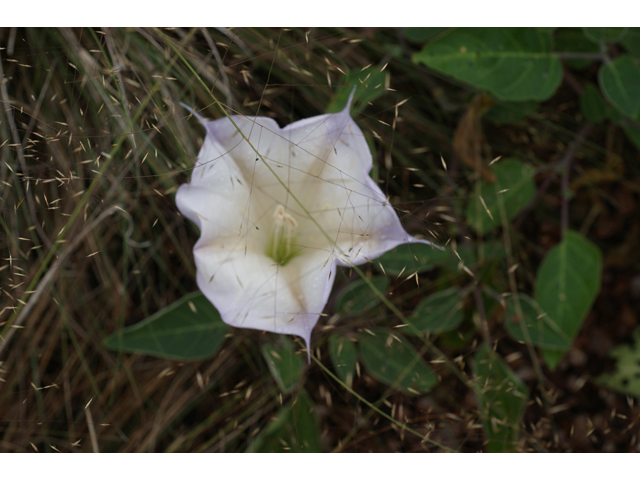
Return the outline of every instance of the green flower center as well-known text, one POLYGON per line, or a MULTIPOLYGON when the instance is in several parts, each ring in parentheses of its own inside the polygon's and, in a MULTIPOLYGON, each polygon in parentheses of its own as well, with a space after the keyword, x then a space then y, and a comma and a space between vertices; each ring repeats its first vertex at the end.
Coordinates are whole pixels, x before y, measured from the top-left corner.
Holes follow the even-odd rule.
POLYGON ((278 205, 273 215, 273 222, 267 247, 266 255, 273 259, 276 263, 282 266, 286 265, 299 251, 295 243, 298 224, 294 218, 288 213, 282 205, 278 205))

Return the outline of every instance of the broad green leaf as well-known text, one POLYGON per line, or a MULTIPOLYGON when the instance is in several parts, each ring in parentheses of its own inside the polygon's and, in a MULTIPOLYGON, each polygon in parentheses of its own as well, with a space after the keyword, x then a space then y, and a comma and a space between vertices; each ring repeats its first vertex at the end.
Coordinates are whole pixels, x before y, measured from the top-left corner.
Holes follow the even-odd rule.
POLYGON ((622 39, 622 43, 629 52, 635 57, 640 58, 640 27, 629 28, 627 35, 622 39))
POLYGON ((539 104, 537 101, 512 102, 503 101, 505 102, 497 102, 483 117, 497 124, 513 124, 522 121, 535 112, 539 104))
POLYGON ((598 248, 577 232, 567 231, 564 240, 547 254, 538 271, 535 286, 535 297, 543 311, 547 312, 564 332, 573 338, 578 332, 584 318, 589 311, 596 297, 600 287, 602 263, 602 257, 598 248))
POLYGON ((583 30, 586 36, 591 40, 597 44, 601 42, 614 42, 620 40, 627 35, 628 27, 584 27, 583 30))
POLYGON ((365 367, 370 375, 381 382, 410 394, 416 394, 427 392, 437 384, 437 379, 431 368, 407 340, 396 331, 382 328, 369 329, 374 335, 364 332, 358 336, 360 356, 365 367))
POLYGON ((528 395, 527 388, 502 359, 487 346, 483 346, 475 355, 473 368, 475 391, 479 409, 482 415, 484 431, 488 441, 486 446, 487 452, 511 452, 516 450, 517 443, 521 429, 520 425, 528 395))
POLYGON ((339 377, 350 387, 353 381, 356 370, 357 355, 354 343, 349 339, 341 335, 333 334, 329 338, 329 352, 332 363, 339 377))
MULTIPOLYGON (((572 53, 591 53, 595 54, 599 53, 599 45, 595 43, 586 37, 582 29, 574 28, 561 28, 556 33, 554 38, 555 48, 555 52, 572 53)), ((594 60, 584 59, 564 59, 567 65, 575 69, 582 69, 587 67, 592 64, 594 60)))
POLYGON ((402 244, 387 252, 377 259, 373 261, 373 265, 379 270, 390 276, 397 276, 401 274, 405 277, 417 272, 420 273, 431 270, 441 265, 446 262, 450 252, 441 250, 430 245, 419 243, 412 243, 410 244, 402 244))
POLYGON ((327 108, 327 113, 335 113, 339 112, 345 107, 346 103, 354 88, 356 89, 353 101, 352 115, 356 115, 366 107, 368 102, 372 102, 385 93, 385 84, 388 71, 381 71, 383 65, 374 65, 364 70, 352 72, 346 75, 341 82, 341 88, 337 89, 337 92, 327 108))
MULTIPOLYGON (((462 296, 459 288, 451 288, 432 294, 427 297, 418 304, 408 318, 408 321, 421 333, 437 333, 449 331, 456 329, 462 322, 463 318, 462 311, 462 296)), ((406 328, 404 332, 408 334, 413 333, 410 328, 406 328)))
MULTIPOLYGON (((550 251, 544 259, 538 271, 535 284, 535 299, 539 305, 568 337, 573 340, 577 334, 598 293, 600 287, 602 264, 602 257, 598 248, 578 233, 573 231, 567 231, 564 240, 550 251)), ((543 353, 551 368, 555 368, 561 357, 561 352, 550 352, 548 357, 545 349, 543 353)))
POLYGON ((630 345, 620 345, 616 347, 609 352, 610 356, 616 359, 616 365, 614 371, 600 376, 595 380, 600 384, 608 388, 624 394, 640 397, 640 327, 633 332, 633 343, 630 345))
POLYGON ((224 342, 225 336, 229 331, 229 327, 222 321, 218 312, 208 300, 198 291, 187 295, 139 323, 115 333, 104 340, 104 344, 109 348, 115 350, 152 355, 163 358, 182 360, 196 360, 210 357, 215 354, 224 342))
POLYGON ((258 434, 247 450, 249 452, 276 453, 280 452, 303 453, 313 453, 322 452, 322 446, 316 408, 313 402, 305 391, 301 390, 292 401, 278 411, 275 416, 270 419, 268 424, 258 434))
POLYGON ((591 84, 588 84, 584 89, 580 99, 580 105, 582 113, 586 120, 597 123, 602 122, 607 118, 607 105, 602 97, 602 96, 597 88, 591 84))
POLYGON ((606 98, 618 111, 630 117, 636 117, 640 111, 640 67, 633 58, 627 55, 621 55, 608 64, 603 64, 599 70, 598 77, 600 86, 606 98))
MULTIPOLYGON (((374 292, 364 280, 358 279, 347 285, 340 293, 336 301, 336 310, 350 315, 358 315, 378 305, 381 301, 377 294, 374 292)), ((377 290, 384 294, 389 284, 388 278, 384 277, 372 277, 370 280, 377 290)))
POLYGON ((262 346, 262 350, 263 356, 274 379, 283 393, 287 393, 293 390, 301 378, 304 362, 301 356, 296 354, 296 346, 294 342, 287 337, 283 336, 278 339, 278 345, 270 344, 266 344, 262 346))
POLYGON ((530 28, 459 28, 449 30, 425 46, 422 51, 413 55, 413 61, 423 63, 434 69, 477 87, 488 90, 500 99, 512 101, 537 100, 545 100, 552 96, 562 80, 562 69, 560 61, 552 52, 552 35, 549 30, 530 28))
POLYGON ((497 181, 493 183, 483 180, 480 184, 477 193, 471 200, 466 211, 467 223, 479 233, 486 233, 501 224, 501 210, 498 202, 502 202, 505 210, 507 219, 512 219, 526 207, 535 195, 535 184, 533 178, 535 171, 534 167, 514 159, 502 159, 492 166, 497 181), (491 212, 491 217, 487 212, 491 212))
POLYGON ((564 332, 560 328, 547 314, 542 311, 537 303, 532 298, 525 294, 517 294, 506 299, 507 307, 504 319, 504 325, 506 329, 513 338, 522 342, 529 342, 535 346, 542 347, 549 349, 556 349, 564 351, 570 347, 572 339, 564 332), (516 305, 519 305, 522 318, 520 318, 519 311, 516 305))

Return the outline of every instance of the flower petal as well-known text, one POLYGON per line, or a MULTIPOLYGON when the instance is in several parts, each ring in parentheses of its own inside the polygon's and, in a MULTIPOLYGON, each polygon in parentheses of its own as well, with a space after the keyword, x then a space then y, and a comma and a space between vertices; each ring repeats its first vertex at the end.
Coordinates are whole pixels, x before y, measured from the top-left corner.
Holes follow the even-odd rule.
POLYGON ((312 218, 305 218, 305 214, 297 206, 290 203, 289 209, 302 223, 300 231, 305 233, 298 238, 299 245, 314 250, 323 250, 334 255, 342 266, 360 265, 403 243, 413 243, 418 242, 432 244, 430 242, 414 238, 404 230, 396 213, 380 189, 368 175, 361 175, 356 179, 343 174, 332 178, 323 178, 307 191, 302 200, 312 218))
POLYGON ((234 116, 204 123, 207 130, 207 137, 194 171, 194 178, 208 179, 218 177, 213 166, 219 158, 233 164, 245 182, 249 182, 282 204, 288 196, 287 188, 296 197, 303 194, 322 177, 342 175, 361 177, 363 172, 368 173, 372 166, 372 158, 362 132, 349 115, 349 104, 342 112, 314 117, 296 122, 281 129, 273 119, 265 117, 252 117, 234 116), (273 171, 277 174, 282 183, 274 176, 273 171), (259 157, 269 165, 263 163, 259 157))
POLYGON ((324 308, 331 291, 337 265, 351 266, 363 264, 401 243, 424 242, 407 234, 400 223, 399 218, 378 186, 368 175, 372 165, 372 158, 362 132, 349 115, 350 101, 341 113, 322 115, 296 122, 281 129, 274 120, 264 117, 251 118, 238 116, 203 123, 207 134, 189 185, 181 185, 175 199, 180 211, 200 228, 201 236, 194 248, 198 286, 219 311, 223 320, 233 326, 301 336, 309 347, 311 332, 324 308), (282 259, 272 252, 275 230, 295 246, 295 254, 282 259))
POLYGON ((217 308, 225 322, 238 328, 248 328, 301 336, 309 346, 311 332, 323 310, 331 290, 335 276, 335 263, 323 251, 294 258, 285 266, 276 265, 273 260, 259 253, 238 248, 224 251, 212 245, 204 244, 193 249, 197 267, 197 283, 203 293, 217 308))

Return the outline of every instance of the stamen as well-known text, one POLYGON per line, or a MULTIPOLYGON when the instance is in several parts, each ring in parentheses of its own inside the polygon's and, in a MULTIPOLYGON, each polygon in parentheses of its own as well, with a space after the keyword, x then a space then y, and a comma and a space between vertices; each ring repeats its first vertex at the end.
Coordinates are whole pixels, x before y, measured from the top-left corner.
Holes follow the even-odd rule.
POLYGON ((274 223, 269 245, 267 249, 267 255, 276 261, 281 266, 286 264, 297 253, 294 248, 295 232, 298 226, 298 224, 292 216, 286 212, 284 206, 278 205, 275 210, 273 215, 274 223))

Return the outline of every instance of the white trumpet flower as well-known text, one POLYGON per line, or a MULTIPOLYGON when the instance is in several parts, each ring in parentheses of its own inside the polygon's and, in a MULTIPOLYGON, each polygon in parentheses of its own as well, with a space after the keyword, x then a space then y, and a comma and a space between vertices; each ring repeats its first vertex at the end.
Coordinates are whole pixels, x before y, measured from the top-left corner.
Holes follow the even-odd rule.
POLYGON ((179 187, 176 197, 178 209, 200 229, 201 235, 194 248, 198 287, 218 310, 223 320, 229 325, 301 336, 309 347, 311 333, 327 302, 335 277, 336 267, 360 265, 403 243, 424 242, 407 234, 385 195, 368 175, 372 167, 372 157, 362 132, 349 115, 351 100, 341 113, 322 115, 302 120, 281 128, 271 118, 234 116, 208 122, 198 117, 206 130, 206 137, 189 183, 179 187))

